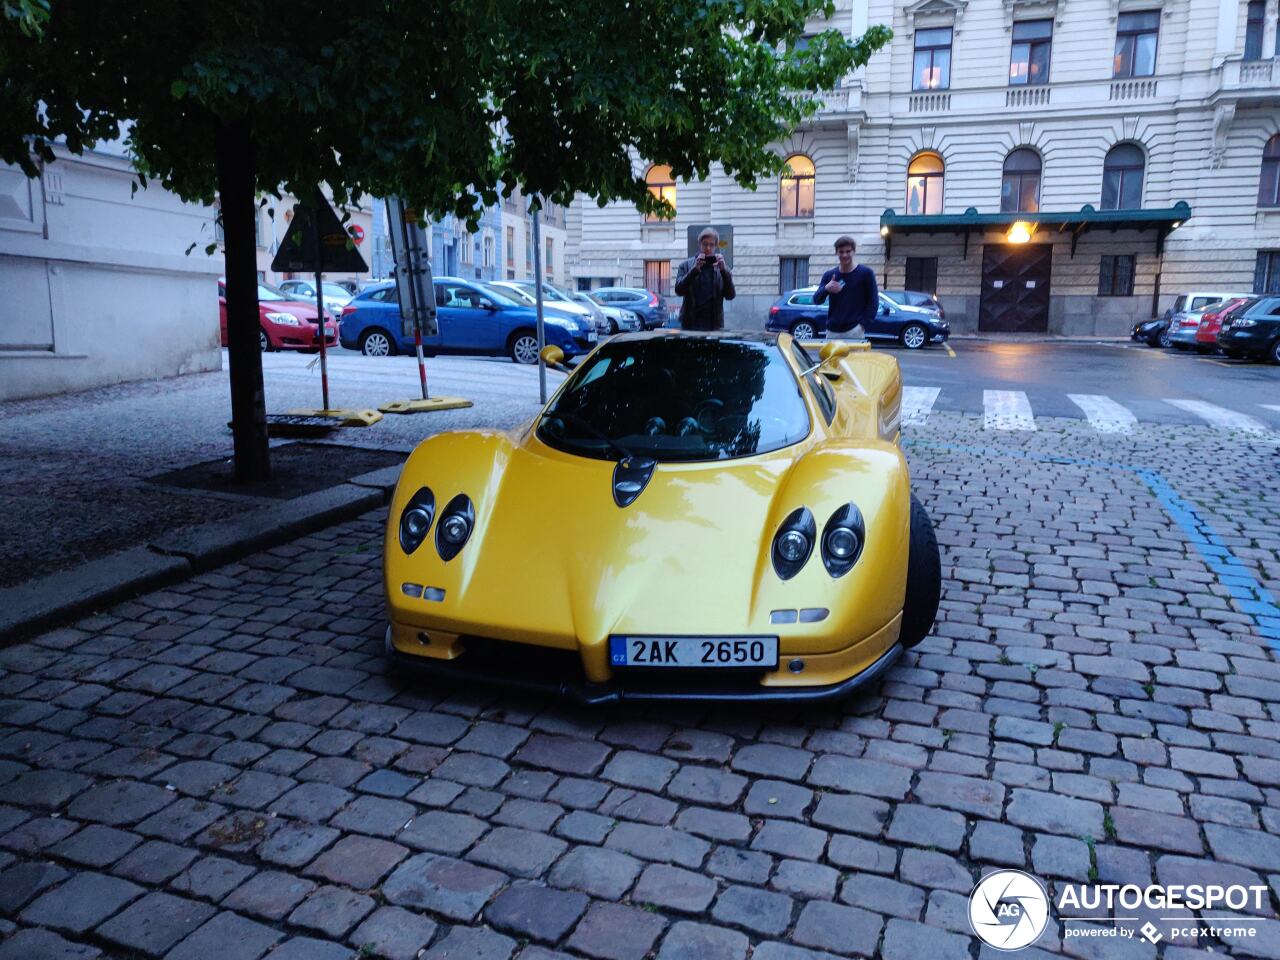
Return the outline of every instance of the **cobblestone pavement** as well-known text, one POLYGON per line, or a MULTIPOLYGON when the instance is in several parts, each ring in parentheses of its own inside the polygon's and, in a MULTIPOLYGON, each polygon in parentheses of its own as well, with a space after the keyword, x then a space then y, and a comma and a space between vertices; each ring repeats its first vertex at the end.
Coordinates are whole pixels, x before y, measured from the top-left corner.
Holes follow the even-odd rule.
MULTIPOLYGON (((345 957, 642 960, 807 960, 834 955, 916 960, 998 956, 968 932, 967 894, 994 867, 1025 868, 1056 890, 1068 882, 1248 883, 1269 887, 1256 935, 1204 941, 1165 930, 1160 943, 1069 935, 1114 927, 1054 916, 1027 959, 1056 953, 1086 957, 1280 956, 1280 678, 1273 600, 1280 595, 1280 515, 1276 446, 1199 429, 1144 427, 1132 435, 1102 437, 1078 421, 1042 420, 1038 432, 994 435, 975 417, 937 412, 908 442, 916 489, 936 520, 944 552, 945 594, 937 630, 873 692, 840 705, 800 709, 653 707, 586 712, 546 698, 441 687, 383 672, 379 516, 371 515, 138 599, 0 654, 0 960, 53 956, 241 960, 345 957)), ((1171 912, 1138 910, 1125 929, 1171 912)))

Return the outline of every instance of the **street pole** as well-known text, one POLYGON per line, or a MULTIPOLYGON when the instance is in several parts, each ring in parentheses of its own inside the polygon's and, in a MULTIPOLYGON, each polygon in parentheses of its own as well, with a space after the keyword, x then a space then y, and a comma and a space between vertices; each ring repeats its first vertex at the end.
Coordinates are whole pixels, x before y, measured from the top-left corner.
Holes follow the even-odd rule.
MULTIPOLYGON (((427 310, 427 305, 419 303, 419 284, 411 280, 408 286, 411 299, 410 305, 414 319, 415 349, 420 379, 421 395, 423 400, 429 399, 423 345, 423 318, 427 310)), ((405 251, 404 263, 408 270, 411 278, 416 278, 422 268, 422 261, 428 254, 411 241, 409 219, 401 200, 394 201, 400 204, 400 216, 396 218, 400 228, 401 242, 401 250, 405 251)))
POLYGON ((330 409, 329 387, 327 377, 327 355, 325 343, 326 321, 323 298, 320 226, 321 209, 315 205, 313 217, 313 231, 316 295, 316 301, 318 316, 318 331, 323 403, 321 408, 326 411, 330 409))
POLYGON ((542 351, 545 345, 545 337, 543 303, 543 269, 542 265, 539 208, 540 204, 536 196, 531 204, 532 212, 533 251, 535 277, 536 305, 536 330, 537 336, 540 403, 547 403, 546 364, 542 357, 542 351))

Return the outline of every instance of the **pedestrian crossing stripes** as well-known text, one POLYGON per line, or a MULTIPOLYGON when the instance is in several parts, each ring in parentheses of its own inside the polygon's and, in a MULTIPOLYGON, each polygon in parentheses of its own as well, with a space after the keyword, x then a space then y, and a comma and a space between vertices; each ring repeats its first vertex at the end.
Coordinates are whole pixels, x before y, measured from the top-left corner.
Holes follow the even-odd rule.
POLYGON ((1265 434, 1270 432, 1264 424, 1251 416, 1203 401, 1176 399, 1166 399, 1167 403, 1200 417, 1213 426, 1224 429, 1256 434, 1265 434))
POLYGON ((1008 431, 1032 431, 1037 429, 1027 395, 1020 391, 983 390, 984 428, 989 430, 1008 431))
POLYGON ((1068 398, 1082 410, 1091 425, 1101 433, 1116 433, 1125 434, 1132 433, 1138 420, 1132 412, 1107 396, 1078 394, 1068 394, 1068 398))
POLYGON ((901 405, 901 421, 906 424, 920 424, 925 423, 941 391, 940 387, 903 386, 901 405))

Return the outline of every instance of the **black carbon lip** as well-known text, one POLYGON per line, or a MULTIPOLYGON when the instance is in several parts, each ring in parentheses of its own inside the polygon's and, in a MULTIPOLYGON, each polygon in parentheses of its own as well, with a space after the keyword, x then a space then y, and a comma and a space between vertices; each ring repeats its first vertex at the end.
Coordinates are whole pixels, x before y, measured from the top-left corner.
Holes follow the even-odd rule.
POLYGON ((892 667, 905 650, 897 641, 866 669, 836 684, 810 687, 761 687, 748 693, 690 689, 668 691, 656 690, 628 690, 618 680, 608 684, 577 683, 569 681, 553 683, 471 669, 462 664, 462 658, 449 661, 409 655, 396 650, 391 641, 391 629, 388 625, 385 636, 386 655, 391 661, 421 674, 450 680, 455 683, 460 680, 513 689, 549 694, 571 700, 585 706, 599 706, 632 702, 753 703, 818 703, 839 700, 876 681, 892 667))

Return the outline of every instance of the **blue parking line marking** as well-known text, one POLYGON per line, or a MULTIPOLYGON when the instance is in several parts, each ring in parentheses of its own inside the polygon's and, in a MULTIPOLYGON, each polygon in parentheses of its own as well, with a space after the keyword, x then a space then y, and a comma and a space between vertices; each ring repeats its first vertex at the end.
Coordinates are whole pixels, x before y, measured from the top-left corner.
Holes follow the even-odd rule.
POLYGON ((1167 514, 1178 524, 1187 540, 1201 556, 1207 567, 1219 577, 1219 582, 1227 586, 1238 610, 1253 619, 1257 634, 1266 639, 1273 650, 1280 655, 1280 605, 1253 575, 1250 570, 1199 515, 1194 505, 1180 496, 1160 472, 1139 466, 1086 458, 1077 458, 910 439, 903 440, 903 447, 920 447, 1042 462, 1120 470, 1133 473, 1146 484, 1167 514))

